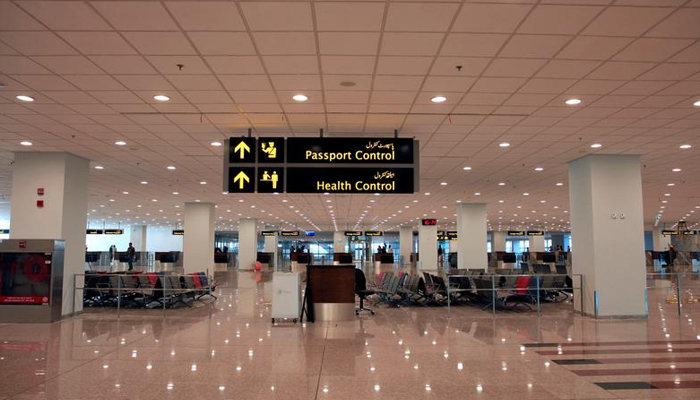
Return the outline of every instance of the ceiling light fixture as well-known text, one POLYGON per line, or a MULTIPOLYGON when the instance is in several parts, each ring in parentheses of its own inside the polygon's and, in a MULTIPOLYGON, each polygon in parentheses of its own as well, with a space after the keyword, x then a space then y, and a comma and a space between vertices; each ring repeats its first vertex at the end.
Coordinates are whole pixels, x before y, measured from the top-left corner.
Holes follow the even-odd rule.
POLYGON ((300 102, 304 102, 308 100, 308 97, 305 95, 301 94, 297 94, 297 95, 292 96, 293 100, 300 102))
POLYGON ((700 100, 696 101, 692 104, 696 107, 700 107, 700 100))
POLYGON ((32 146, 33 144, 32 142, 28 141, 22 141, 19 143, 23 146, 32 146))
POLYGON ((554 185, 559 186, 563 186, 563 183, 562 182, 558 182, 554 185))
POLYGON ((683 144, 679 146, 681 150, 682 149, 689 149, 693 147, 689 144, 683 144))
POLYGON ((577 105, 581 103, 582 102, 580 99, 574 98, 570 98, 572 99, 568 99, 564 102, 568 105, 577 105))
POLYGON ((499 144, 499 147, 504 148, 510 147, 510 143, 504 142, 499 144))
POLYGON ((463 170, 467 171, 472 170, 472 167, 466 166, 467 167, 463 167, 463 170))
POLYGON ((174 170, 177 168, 174 166, 167 166, 167 169, 170 170, 174 170))
POLYGON ((117 141, 116 140, 115 145, 121 146, 125 146, 127 143, 124 141, 117 141))
POLYGON ((593 143, 595 144, 591 144, 590 147, 593 148, 601 148, 602 146, 602 144, 598 143, 593 143))
POLYGON ((34 102, 35 100, 34 98, 26 95, 17 95, 16 98, 21 101, 26 102, 34 102))
POLYGON ((435 103, 441 103, 446 101, 447 99, 446 97, 442 96, 436 96, 431 98, 431 101, 435 103))
POLYGON ((674 168, 673 167, 672 172, 680 172, 682 171, 681 168, 674 168))
POLYGON ((141 181, 140 184, 145 185, 149 184, 148 183, 147 181, 141 181))
POLYGON ((543 171, 543 168, 541 167, 536 167, 535 170, 536 171, 541 172, 539 171, 543 171))
POLYGON ((94 167, 94 169, 101 170, 105 169, 104 168, 103 166, 99 165, 98 165, 94 167))
POLYGON ((199 183, 202 185, 206 185, 208 183, 205 181, 200 181, 199 183))
POLYGON ((170 100, 170 97, 169 97, 165 95, 156 95, 152 97, 158 101, 165 102, 170 100))
POLYGON ((446 182, 441 182, 440 185, 442 186, 446 186, 449 184, 446 182))
POLYGON ((213 141, 215 142, 211 142, 210 145, 216 147, 222 146, 222 143, 218 141, 213 141))

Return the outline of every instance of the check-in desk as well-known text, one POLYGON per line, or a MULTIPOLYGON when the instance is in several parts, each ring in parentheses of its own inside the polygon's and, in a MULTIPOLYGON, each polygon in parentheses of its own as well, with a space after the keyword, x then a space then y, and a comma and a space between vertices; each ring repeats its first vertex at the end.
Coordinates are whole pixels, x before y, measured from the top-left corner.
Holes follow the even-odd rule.
POLYGON ((256 261, 260 262, 262 265, 263 269, 267 269, 274 268, 274 253, 270 252, 258 252, 257 254, 256 261))
POLYGON ((355 267, 351 264, 342 264, 338 265, 307 265, 306 305, 308 314, 307 319, 311 322, 325 322, 353 320, 356 316, 354 311, 355 305, 355 267))
POLYGON ((345 264, 352 264, 353 262, 353 257, 352 253, 334 253, 333 256, 333 263, 334 265, 345 264))
POLYGON ((291 268, 292 272, 298 272, 303 270, 306 265, 310 264, 310 255, 307 253, 295 253, 290 253, 291 268))

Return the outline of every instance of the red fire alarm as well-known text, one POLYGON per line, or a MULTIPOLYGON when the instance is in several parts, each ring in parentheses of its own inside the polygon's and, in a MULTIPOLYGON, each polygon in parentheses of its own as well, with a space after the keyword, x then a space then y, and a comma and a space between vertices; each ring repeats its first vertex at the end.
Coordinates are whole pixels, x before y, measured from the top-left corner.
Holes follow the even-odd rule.
POLYGON ((44 195, 44 188, 37 188, 37 195, 42 196, 44 195))
POLYGON ((44 206, 44 201, 42 200, 37 200, 37 208, 43 208, 44 206))

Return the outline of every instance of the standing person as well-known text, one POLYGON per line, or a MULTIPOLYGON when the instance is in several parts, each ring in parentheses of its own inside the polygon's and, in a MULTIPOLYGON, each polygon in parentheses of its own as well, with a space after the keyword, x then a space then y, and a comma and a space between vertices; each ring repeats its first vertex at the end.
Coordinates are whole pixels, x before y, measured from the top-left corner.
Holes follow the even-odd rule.
POLYGON ((133 269, 133 263, 135 259, 135 248, 134 248, 132 243, 130 241, 127 249, 126 254, 126 255, 129 267, 128 266, 128 271, 132 271, 133 269))
POLYGON ((111 266, 113 266, 115 257, 116 255, 116 247, 115 245, 111 245, 109 249, 109 255, 110 261, 109 259, 110 265, 111 266))
POLYGON ((444 264, 444 251, 441 245, 438 248, 438 262, 440 266, 443 266, 444 264))
POLYGON ((676 259, 677 253, 676 249, 675 249, 674 245, 670 244, 669 247, 668 256, 669 254, 668 260, 668 264, 669 272, 674 272, 674 264, 676 259))
POLYGON ((394 250, 390 244, 388 247, 388 253, 393 254, 394 252, 394 250))

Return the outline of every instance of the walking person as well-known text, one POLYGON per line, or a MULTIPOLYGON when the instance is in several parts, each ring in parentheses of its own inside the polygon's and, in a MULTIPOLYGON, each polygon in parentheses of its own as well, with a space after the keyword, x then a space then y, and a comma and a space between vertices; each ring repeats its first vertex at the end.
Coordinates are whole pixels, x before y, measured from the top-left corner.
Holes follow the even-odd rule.
POLYGON ((127 249, 126 254, 129 267, 128 266, 128 271, 132 271, 133 269, 133 263, 135 259, 135 249, 133 246, 131 242, 130 242, 127 249))

